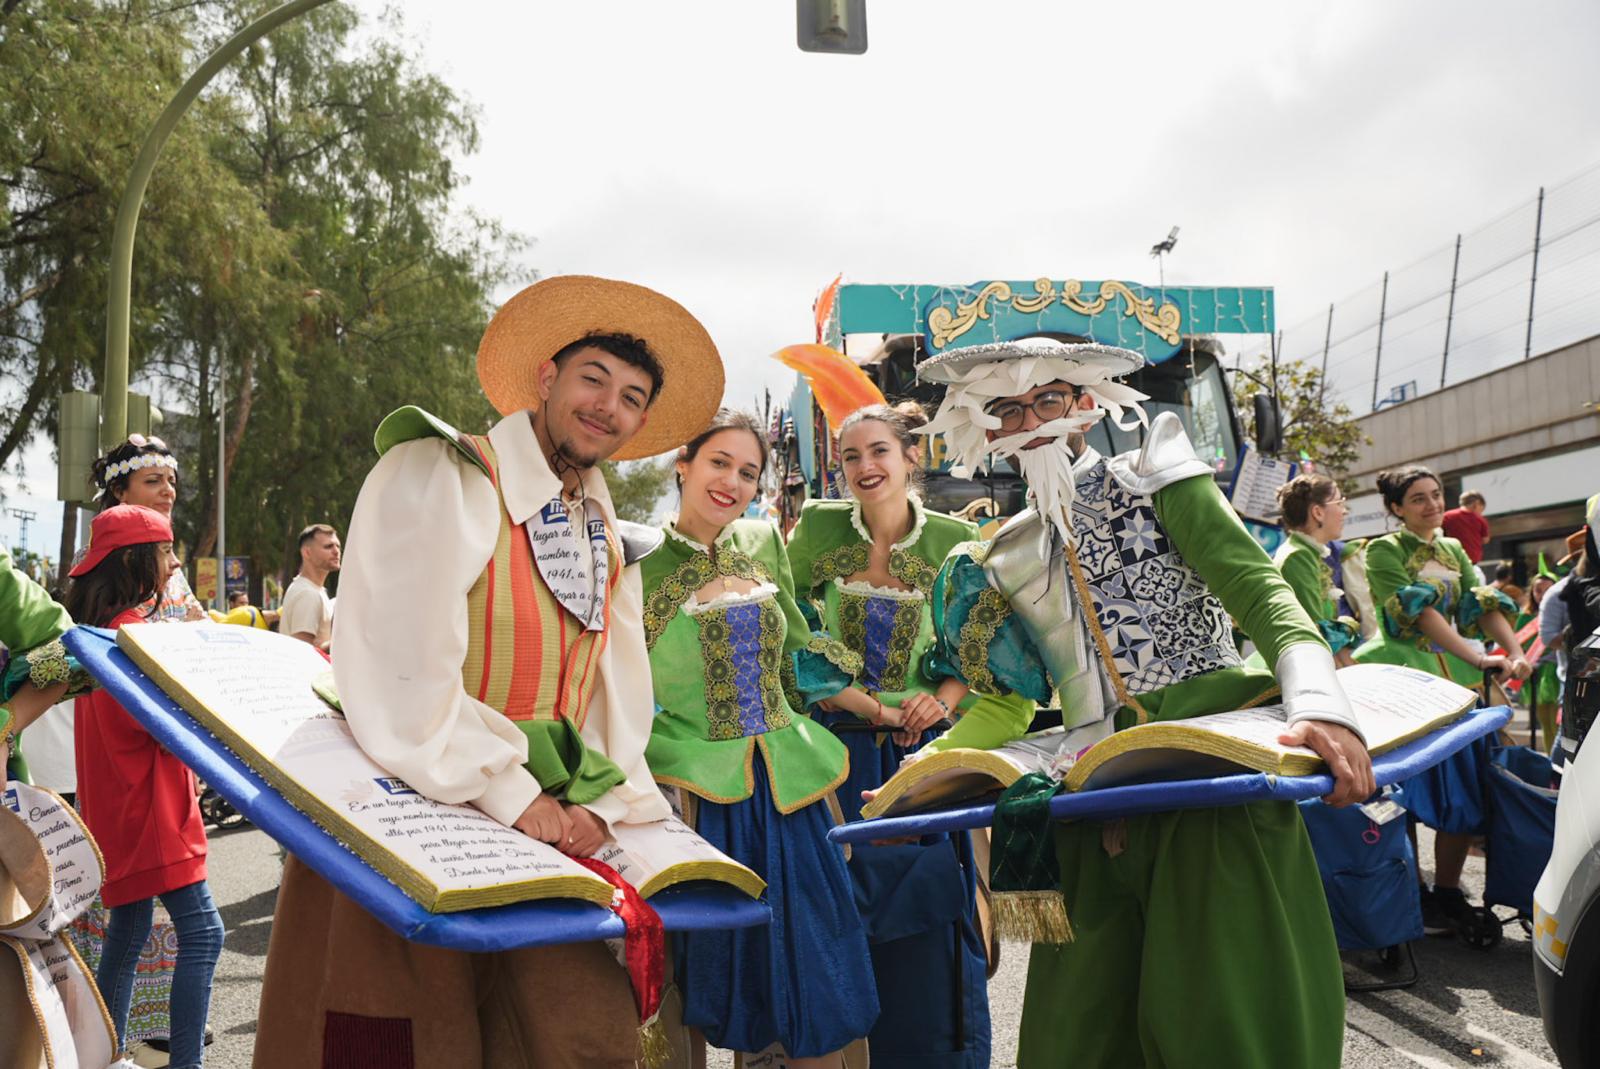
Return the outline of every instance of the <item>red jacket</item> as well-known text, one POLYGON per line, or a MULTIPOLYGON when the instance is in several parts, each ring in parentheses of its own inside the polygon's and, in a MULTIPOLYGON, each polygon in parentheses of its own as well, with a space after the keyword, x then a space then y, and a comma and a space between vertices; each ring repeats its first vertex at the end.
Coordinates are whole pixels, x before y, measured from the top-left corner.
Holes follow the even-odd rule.
MULTIPOLYGON (((207 841, 197 799, 195 776, 181 761, 161 747, 115 699, 102 690, 76 699, 75 741, 79 808, 103 856, 107 875, 101 894, 106 907, 120 906, 192 884, 206 878, 207 841)), ((112 622, 112 628, 145 619, 137 610, 129 610, 112 622)))

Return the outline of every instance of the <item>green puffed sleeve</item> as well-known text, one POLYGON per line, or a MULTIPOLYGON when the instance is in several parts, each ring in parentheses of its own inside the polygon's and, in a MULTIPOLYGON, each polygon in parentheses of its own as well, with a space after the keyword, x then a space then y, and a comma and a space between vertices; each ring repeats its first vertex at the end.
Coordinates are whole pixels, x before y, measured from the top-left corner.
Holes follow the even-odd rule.
POLYGON ((1017 694, 1035 702, 1048 703, 1054 690, 1039 652, 1002 595, 990 585, 981 565, 974 557, 986 543, 965 543, 952 550, 935 579, 930 603, 935 639, 924 659, 923 673, 930 681, 956 677, 981 694, 994 695, 1017 694))
POLYGON ((1456 626, 1461 635, 1469 639, 1490 640, 1481 627, 1484 617, 1492 613, 1501 613, 1509 623, 1516 618, 1518 611, 1514 601, 1506 594, 1491 586, 1477 584, 1478 574, 1470 559, 1458 542, 1451 540, 1448 547, 1456 558, 1461 578, 1461 588, 1464 592, 1456 611, 1456 626))
POLYGON ((11 653, 0 688, 0 700, 8 699, 27 683, 44 688, 66 680, 74 691, 88 689, 87 677, 67 653, 58 638, 74 625, 65 609, 53 600, 47 591, 15 567, 8 552, 0 547, 0 639, 11 653))

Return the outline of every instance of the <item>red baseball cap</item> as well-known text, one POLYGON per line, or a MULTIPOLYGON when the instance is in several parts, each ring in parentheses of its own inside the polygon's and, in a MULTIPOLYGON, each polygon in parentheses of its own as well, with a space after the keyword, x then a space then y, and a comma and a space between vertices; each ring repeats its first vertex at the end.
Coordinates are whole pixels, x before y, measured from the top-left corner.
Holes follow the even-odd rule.
POLYGON ((172 527, 168 518, 158 512, 142 506, 119 504, 97 514, 92 520, 89 546, 84 556, 68 574, 75 578, 91 572, 110 554, 119 549, 138 545, 173 541, 172 527))

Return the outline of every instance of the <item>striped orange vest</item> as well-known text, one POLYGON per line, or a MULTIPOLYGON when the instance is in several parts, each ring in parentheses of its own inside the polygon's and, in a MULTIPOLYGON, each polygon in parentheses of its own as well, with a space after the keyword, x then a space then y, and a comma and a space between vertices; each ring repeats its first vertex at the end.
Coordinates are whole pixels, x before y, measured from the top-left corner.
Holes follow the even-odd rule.
POLYGON ((468 594, 468 648, 462 671, 464 690, 514 721, 567 720, 581 730, 598 679, 600 658, 609 635, 612 600, 623 570, 614 532, 607 525, 607 549, 610 563, 604 612, 605 627, 598 631, 588 630, 558 602, 541 577, 526 533, 511 521, 501 490, 497 456, 487 436, 461 435, 483 461, 500 501, 500 522, 494 555, 468 594))

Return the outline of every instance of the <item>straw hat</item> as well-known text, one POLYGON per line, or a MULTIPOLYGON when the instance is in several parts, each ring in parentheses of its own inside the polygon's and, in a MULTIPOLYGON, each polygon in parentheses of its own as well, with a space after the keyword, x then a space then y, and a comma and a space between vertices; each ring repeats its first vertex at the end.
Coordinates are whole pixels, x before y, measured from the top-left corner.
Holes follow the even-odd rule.
POLYGON ((638 459, 676 449, 708 426, 722 399, 724 380, 723 363, 709 334, 694 316, 672 299, 642 286, 590 276, 568 275, 543 279, 515 294, 495 314, 480 343, 477 356, 478 377, 488 399, 502 415, 540 406, 536 374, 562 348, 591 334, 628 334, 646 342, 662 366, 664 381, 643 428, 612 455, 615 460, 638 459))

